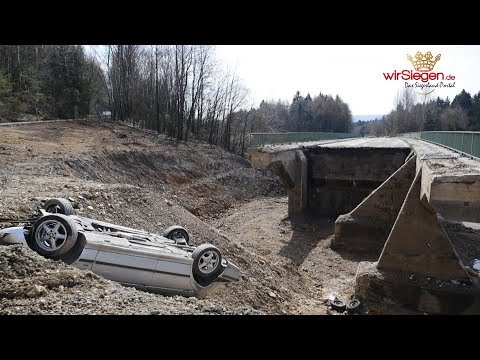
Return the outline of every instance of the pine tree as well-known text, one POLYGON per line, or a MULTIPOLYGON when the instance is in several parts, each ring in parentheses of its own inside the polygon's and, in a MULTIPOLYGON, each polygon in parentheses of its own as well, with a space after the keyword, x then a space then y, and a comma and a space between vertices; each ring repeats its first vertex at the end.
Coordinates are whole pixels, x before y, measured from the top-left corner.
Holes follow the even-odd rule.
POLYGON ((87 66, 82 47, 80 46, 61 45, 54 48, 47 65, 47 74, 43 89, 49 101, 51 114, 55 117, 62 118, 73 118, 75 105, 79 107, 79 115, 82 117, 88 115, 90 108, 91 89, 89 88, 87 80, 87 66))
POLYGON ((476 131, 480 131, 480 92, 476 94, 475 94, 472 99, 472 105, 470 118, 470 122, 469 124, 470 130, 476 131))
POLYGON ((467 114, 468 115, 470 115, 470 113, 472 106, 472 99, 470 94, 463 89, 458 95, 456 95, 451 105, 453 108, 458 107, 462 108, 467 114))
POLYGON ((2 117, 2 112, 7 109, 9 101, 9 95, 12 89, 11 85, 8 81, 1 68, 0 69, 0 120, 2 117))

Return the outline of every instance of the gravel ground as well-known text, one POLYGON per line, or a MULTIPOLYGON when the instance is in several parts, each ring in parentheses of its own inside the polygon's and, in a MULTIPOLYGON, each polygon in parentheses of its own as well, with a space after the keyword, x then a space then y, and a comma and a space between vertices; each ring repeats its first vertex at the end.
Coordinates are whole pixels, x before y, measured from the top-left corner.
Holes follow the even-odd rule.
MULTIPOLYGON (((79 215, 161 234, 166 227, 175 224, 185 226, 195 244, 212 243, 220 249, 226 258, 237 264, 243 273, 238 283, 229 283, 204 299, 157 295, 122 286, 88 271, 79 270, 63 263, 44 258, 27 248, 14 245, 0 247, 0 314, 313 314, 337 314, 328 307, 328 297, 335 296, 345 302, 352 298, 355 272, 359 261, 367 259, 329 249, 334 227, 334 219, 316 218, 293 222, 287 215, 287 197, 280 181, 272 172, 253 169, 245 159, 204 143, 178 143, 161 135, 116 124, 83 121, 40 124, 1 128, 2 138, 0 145, 0 218, 28 218, 47 198, 62 197, 70 200, 79 215)), ((446 229, 464 262, 470 265, 480 257, 478 250, 478 232, 450 224, 446 229)), ((0 228, 17 225, 15 221, 0 222, 0 228)))
MULTIPOLYGON (((127 298, 159 299, 172 308, 158 306, 158 313, 198 313, 210 308, 219 313, 250 313, 263 312, 269 314, 301 313, 298 302, 309 281, 288 257, 273 265, 260 254, 229 239, 226 235, 209 224, 229 210, 258 198, 275 198, 285 193, 279 179, 271 172, 252 169, 246 160, 217 148, 201 143, 177 144, 164 137, 118 125, 75 123, 53 123, 2 129, 4 141, 0 147, 0 183, 0 217, 25 218, 37 210, 46 198, 63 197, 73 201, 77 214, 158 233, 174 223, 186 227, 196 244, 208 242, 218 246, 226 258, 233 261, 241 268, 243 276, 240 282, 227 284, 204 300, 190 299, 192 306, 184 307, 185 298, 160 296, 122 287, 90 274, 91 280, 96 283, 108 284, 121 297, 124 290, 127 298)), ((133 304, 119 302, 108 311, 99 309, 94 300, 87 306, 78 307, 78 299, 91 295, 96 300, 98 285, 77 285, 70 290, 44 285, 33 280, 27 284, 42 286, 55 295, 55 301, 39 302, 42 299, 10 296, 16 292, 14 284, 23 284, 25 279, 13 272, 2 272, 3 289, 1 311, 11 313, 98 313, 150 313, 133 304)), ((45 261, 30 251, 19 251, 10 262, 27 266, 23 257, 26 253, 45 261)), ((63 272, 69 267, 62 263, 46 261, 63 272)), ((79 275, 82 280, 88 275, 70 268, 79 275)), ((3 222, 0 226, 13 226, 15 222, 3 222)))

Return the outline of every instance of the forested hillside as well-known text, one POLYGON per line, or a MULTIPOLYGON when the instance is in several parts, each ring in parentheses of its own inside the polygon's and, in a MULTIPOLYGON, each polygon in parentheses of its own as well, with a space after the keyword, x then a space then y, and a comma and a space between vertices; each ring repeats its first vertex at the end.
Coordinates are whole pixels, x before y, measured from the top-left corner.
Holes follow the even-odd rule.
POLYGON ((94 62, 87 59, 82 46, 47 46, 43 45, 25 46, 0 45, 0 117, 13 120, 19 114, 29 114, 45 118, 73 118, 73 111, 75 104, 79 109, 79 116, 87 116, 91 111, 90 106, 98 97, 97 91, 98 87, 96 73, 97 68, 94 62))
POLYGON ((422 131, 460 131, 465 130, 476 131, 480 131, 480 92, 476 94, 472 97, 471 94, 463 90, 454 97, 451 102, 449 98, 443 99, 439 97, 431 99, 426 99, 422 96, 417 94, 412 89, 406 89, 397 97, 396 106, 388 115, 373 121, 358 121, 355 125, 355 131, 359 132, 363 135, 367 134, 371 134, 379 136, 384 135, 394 135, 400 133, 422 131))
POLYGON ((251 132, 272 131, 306 131, 347 132, 352 130, 352 119, 349 107, 338 95, 334 97, 320 93, 312 98, 309 94, 304 97, 298 92, 292 96, 292 103, 277 101, 262 101, 258 108, 248 103, 248 89, 234 71, 224 68, 215 56, 215 47, 207 45, 152 46, 128 45, 101 46, 61 45, 0 45, 0 121, 14 121, 26 119, 56 119, 75 118, 77 110, 79 117, 96 116, 108 113, 111 120, 127 122, 142 128, 152 129, 183 141, 194 139, 206 141, 242 155, 247 145, 246 134, 251 132))

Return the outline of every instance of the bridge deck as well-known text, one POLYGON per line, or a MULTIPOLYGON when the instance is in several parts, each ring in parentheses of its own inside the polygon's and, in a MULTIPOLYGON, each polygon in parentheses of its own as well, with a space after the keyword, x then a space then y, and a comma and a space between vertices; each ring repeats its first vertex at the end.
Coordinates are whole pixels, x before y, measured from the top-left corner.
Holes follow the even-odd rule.
POLYGON ((418 160, 428 167, 431 172, 436 175, 449 176, 461 176, 471 174, 480 175, 480 162, 439 145, 420 140, 409 138, 403 138, 415 151, 418 156, 418 160))
MULTIPOLYGON (((438 145, 417 139, 407 138, 398 138, 381 137, 377 138, 360 138, 340 140, 332 140, 265 146, 261 148, 252 148, 248 150, 253 167, 264 168, 274 161, 283 159, 292 158, 296 150, 300 150, 306 153, 318 148, 335 150, 336 149, 352 149, 352 160, 355 156, 355 149, 370 149, 378 151, 382 149, 413 149, 417 155, 417 171, 422 170, 422 187, 421 196, 426 195, 430 203, 443 215, 452 220, 458 220, 480 222, 480 162, 471 158, 438 145)), ((372 162, 379 160, 372 155, 372 162)), ((285 164, 292 162, 284 160, 285 164)))
POLYGON ((311 149, 320 147, 325 148, 408 148, 411 146, 403 140, 398 138, 381 137, 379 138, 358 138, 352 139, 330 140, 306 142, 302 142, 286 144, 278 144, 268 145, 255 149, 261 152, 266 152, 270 153, 301 149, 311 149))

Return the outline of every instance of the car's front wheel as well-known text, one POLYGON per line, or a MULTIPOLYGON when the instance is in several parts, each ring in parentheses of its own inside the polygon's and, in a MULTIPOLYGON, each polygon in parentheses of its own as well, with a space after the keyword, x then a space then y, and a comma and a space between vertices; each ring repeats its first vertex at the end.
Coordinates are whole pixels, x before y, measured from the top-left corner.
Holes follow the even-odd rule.
POLYGON ((46 257, 55 257, 63 254, 72 248, 76 241, 78 236, 78 231, 74 222, 65 215, 57 214, 50 214, 42 217, 35 222, 32 228, 30 245, 33 250, 46 257))
POLYGON ((200 277, 205 278, 214 278, 219 275, 222 269, 222 256, 218 248, 210 244, 202 244, 196 248, 193 252, 192 256, 194 260, 193 263, 193 272, 200 277))

